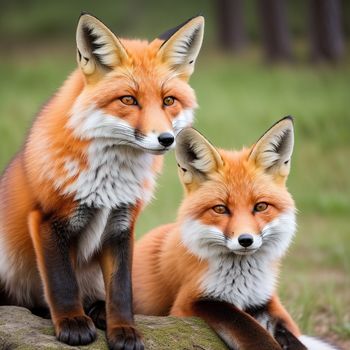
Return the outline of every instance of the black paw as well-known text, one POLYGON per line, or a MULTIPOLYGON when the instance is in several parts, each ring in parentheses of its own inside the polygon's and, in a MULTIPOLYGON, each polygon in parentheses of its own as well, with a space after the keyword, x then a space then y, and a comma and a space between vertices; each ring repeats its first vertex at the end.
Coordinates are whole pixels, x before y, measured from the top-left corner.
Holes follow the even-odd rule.
POLYGON ((275 330, 275 338, 283 350, 307 350, 307 348, 287 329, 280 323, 278 323, 275 330))
POLYGON ((97 328, 104 330, 106 330, 106 314, 105 301, 99 300, 92 304, 90 308, 87 310, 87 314, 92 320, 97 328))
POLYGON ((107 340, 108 344, 110 350, 144 350, 144 345, 141 336, 134 327, 130 326, 121 326, 119 327, 115 327, 108 330, 107 340))
POLYGON ((96 329, 92 320, 88 317, 83 315, 70 318, 63 318, 58 321, 56 325, 56 336, 58 340, 64 343, 75 346, 80 345, 85 345, 90 343, 94 341, 97 336, 96 329))

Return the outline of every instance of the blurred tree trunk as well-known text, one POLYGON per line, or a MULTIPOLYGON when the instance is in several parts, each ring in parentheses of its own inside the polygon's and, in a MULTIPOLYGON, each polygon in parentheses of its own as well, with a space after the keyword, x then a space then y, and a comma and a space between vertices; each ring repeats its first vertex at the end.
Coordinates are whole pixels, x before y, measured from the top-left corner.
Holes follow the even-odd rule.
POLYGON ((219 37, 219 41, 220 47, 226 51, 239 52, 245 47, 247 42, 247 38, 245 28, 243 8, 244 9, 243 0, 214 0, 216 5, 218 22, 219 37))
POLYGON ((309 0, 309 7, 310 29, 311 51, 311 58, 315 61, 326 60, 334 62, 338 61, 344 53, 344 40, 341 22, 341 0, 309 0))
POLYGON ((288 26, 286 6, 286 0, 258 0, 258 9, 261 22, 262 36, 266 57, 268 61, 292 61, 292 55, 290 35, 288 26))

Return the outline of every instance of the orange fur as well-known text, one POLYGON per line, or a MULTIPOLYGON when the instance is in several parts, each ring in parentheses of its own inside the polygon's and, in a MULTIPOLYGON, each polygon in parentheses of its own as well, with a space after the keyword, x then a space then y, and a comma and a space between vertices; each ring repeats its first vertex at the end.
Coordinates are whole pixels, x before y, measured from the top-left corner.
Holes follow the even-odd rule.
POLYGON ((182 245, 177 234, 177 224, 169 224, 155 229, 143 237, 136 243, 135 248, 133 264, 134 309, 136 313, 156 315, 168 315, 178 295, 183 290, 183 294, 187 294, 186 290, 190 291, 198 289, 196 285, 198 278, 206 267, 206 263, 201 263, 190 254, 182 245))
MULTIPOLYGON (((269 177, 248 163, 247 158, 250 150, 245 149, 240 152, 219 151, 225 164, 223 169, 193 193, 188 193, 180 208, 177 222, 157 228, 144 235, 135 245, 133 278, 135 312, 158 315, 167 315, 173 306, 192 300, 194 291, 196 295, 200 295, 199 285, 202 277, 207 268, 207 263, 199 259, 186 249, 182 243, 180 227, 185 217, 189 216, 200 219, 203 223, 219 227, 229 236, 245 232, 247 228, 252 228, 258 233, 267 222, 271 221, 282 211, 293 205, 293 200, 283 186, 273 185, 269 177), (257 218, 247 212, 247 208, 260 201, 267 201, 274 204, 271 210, 257 218), (237 214, 231 217, 216 214, 206 209, 225 202, 237 214)), ((273 307, 278 315, 278 308, 284 316, 281 306, 274 302, 273 307)), ((297 329, 295 324, 293 330, 297 329)))
MULTIPOLYGON (((202 170, 198 175, 194 169, 194 161, 186 163, 180 152, 177 152, 180 176, 186 190, 185 197, 179 209, 177 222, 156 228, 146 234, 136 243, 134 255, 133 280, 135 313, 152 315, 173 315, 182 317, 194 315, 193 303, 203 297, 207 297, 203 284, 209 269, 208 260, 193 253, 184 242, 183 237, 184 224, 190 218, 210 227, 218 228, 228 240, 248 232, 253 235, 259 236, 265 226, 287 211, 294 211, 294 202, 285 185, 285 179, 274 179, 274 175, 268 172, 250 158, 253 147, 239 151, 207 150, 191 156, 200 165, 200 157, 205 158, 206 171, 202 170), (261 201, 269 204, 267 209, 261 212, 254 212, 253 207, 261 201), (218 205, 224 205, 229 211, 225 214, 218 214, 212 208, 218 205), (211 152, 219 152, 217 157, 208 156, 211 152), (209 166, 210 161, 213 165, 209 166)), ((270 297, 267 307, 270 315, 281 322, 296 337, 301 336, 298 327, 281 303, 275 291, 270 297)), ((270 262, 270 270, 278 272, 280 259, 270 262)), ((177 148, 185 147, 180 144, 185 137, 177 141, 177 148)), ((193 151, 198 146, 191 146, 189 153, 193 151)))
POLYGON ((274 294, 271 299, 269 303, 269 311, 271 315, 277 319, 281 319, 283 323, 286 328, 290 331, 298 338, 301 334, 300 330, 298 326, 292 318, 281 302, 277 294, 274 294))
MULTIPOLYGON (((145 133, 151 130, 161 130, 170 128, 170 120, 184 108, 194 108, 196 104, 193 91, 185 81, 176 77, 172 77, 173 73, 155 56, 162 41, 157 39, 150 44, 144 41, 137 41, 126 40, 122 41, 132 58, 129 66, 119 67, 94 84, 86 84, 83 73, 79 70, 72 73, 57 94, 46 104, 35 120, 24 148, 17 154, 5 171, 0 184, 0 195, 2 199, 0 205, 1 233, 6 241, 9 249, 15 255, 20 255, 24 266, 31 270, 35 268, 34 252, 27 225, 28 214, 39 208, 43 212, 59 211, 63 217, 68 217, 76 207, 73 196, 63 196, 59 194, 76 178, 74 177, 61 184, 60 192, 54 187, 51 179, 42 177, 43 158, 48 154, 55 155, 49 164, 53 174, 53 179, 66 178, 67 171, 64 167, 65 158, 70 157, 79 163, 80 172, 87 168, 86 150, 91 142, 77 139, 66 125, 74 104, 79 96, 84 104, 88 105, 94 102, 99 107, 112 115, 125 116, 125 120, 145 133), (132 93, 139 97, 144 108, 129 112, 133 107, 122 105, 118 97, 132 93), (179 96, 176 105, 163 109, 160 102, 164 94, 179 96)), ((154 173, 161 172, 162 156, 155 156, 153 168, 154 173)), ((145 182, 145 186, 154 186, 145 182)))
MULTIPOLYGON (((120 278, 127 286, 131 268, 134 224, 141 209, 149 200, 153 192, 156 176, 162 169, 162 156, 172 145, 175 133, 192 121, 192 112, 197 105, 195 95, 188 83, 192 70, 187 68, 189 55, 195 59, 198 55, 203 34, 203 17, 197 17, 184 24, 179 30, 185 32, 175 38, 167 38, 168 43, 175 40, 191 41, 197 44, 193 50, 191 42, 187 46, 189 53, 183 52, 183 63, 175 67, 164 55, 171 49, 159 54, 164 40, 156 39, 151 42, 136 40, 119 39, 102 23, 92 16, 85 14, 79 20, 77 32, 78 69, 71 74, 59 90, 42 109, 34 121, 23 147, 9 164, 0 180, 0 250, 4 264, 0 268, 0 290, 8 294, 12 303, 32 308, 49 306, 59 339, 72 345, 90 343, 97 335, 90 319, 84 315, 82 298, 101 298, 100 271, 95 269, 96 261, 100 262, 107 290, 107 300, 116 287, 109 287, 118 269, 116 249, 106 249, 103 235, 112 211, 125 210, 125 231, 131 230, 125 238, 131 241, 123 243, 126 250, 125 271, 120 278), (65 278, 69 292, 64 292, 53 275, 56 268, 59 278, 65 278), (91 269, 96 280, 87 285, 83 272, 91 269), (130 105, 123 102, 123 96, 131 96, 136 103, 130 105), (170 132, 171 144, 161 141, 161 134, 167 137, 170 132), (173 97, 173 104, 167 105, 163 99, 173 97), (182 124, 175 127, 176 117, 182 124), (190 112, 190 119, 184 112, 190 112)), ((133 326, 132 307, 123 306, 127 319, 120 320, 115 305, 109 303, 108 332, 111 345, 124 340, 123 325, 133 326)), ((134 343, 141 349, 142 343, 138 334, 133 331, 134 343)), ((130 291, 124 291, 125 304, 131 304, 130 291)), ((109 235, 118 234, 119 227, 111 225, 109 235)), ((119 302, 116 296, 112 303, 119 302)))

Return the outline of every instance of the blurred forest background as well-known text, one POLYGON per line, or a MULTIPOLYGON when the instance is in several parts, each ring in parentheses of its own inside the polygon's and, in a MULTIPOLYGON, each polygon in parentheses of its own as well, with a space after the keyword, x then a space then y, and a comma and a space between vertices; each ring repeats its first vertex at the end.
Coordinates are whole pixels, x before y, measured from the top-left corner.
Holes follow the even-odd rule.
MULTIPOLYGON (((346 349, 350 348, 350 181, 349 171, 350 149, 350 59, 349 52, 350 24, 350 2, 337 0, 179 0, 171 2, 156 0, 102 1, 80 0, 45 1, 41 0, 0 0, 0 170, 2 170, 21 145, 33 118, 42 105, 75 67, 75 29, 80 11, 88 11, 100 18, 119 36, 151 39, 194 15, 201 13, 206 17, 205 41, 191 83, 197 93, 200 106, 195 126, 219 147, 234 148, 252 144, 273 122, 286 115, 295 115, 296 144, 289 186, 299 209, 299 230, 294 244, 283 264, 280 293, 284 302, 305 333, 319 335, 346 349)), ((156 198, 143 214, 137 225, 138 237, 154 226, 175 220, 177 208, 182 196, 182 189, 178 182, 173 154, 168 154, 166 160, 164 172, 160 179, 156 198)))

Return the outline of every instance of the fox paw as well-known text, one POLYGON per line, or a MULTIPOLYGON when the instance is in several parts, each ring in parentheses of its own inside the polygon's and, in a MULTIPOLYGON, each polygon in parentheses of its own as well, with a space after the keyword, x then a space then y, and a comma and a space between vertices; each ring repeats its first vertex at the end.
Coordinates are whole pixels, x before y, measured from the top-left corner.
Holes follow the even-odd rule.
POLYGON ((108 330, 107 340, 108 344, 110 350, 144 350, 144 345, 141 336, 136 329, 132 326, 121 326, 119 327, 114 327, 108 330))
POLYGON ((101 300, 97 301, 93 304, 91 306, 87 311, 87 315, 91 318, 97 328, 104 330, 106 330, 106 310, 105 301, 101 300))
POLYGON ((291 332, 280 323, 278 323, 276 329, 275 334, 275 338, 283 350, 307 350, 307 348, 301 343, 299 339, 294 336, 291 332))
POLYGON ((56 325, 56 336, 58 340, 62 342, 73 346, 89 344, 95 340, 97 336, 96 329, 93 322, 89 317, 83 315, 70 318, 63 318, 58 321, 56 325))

